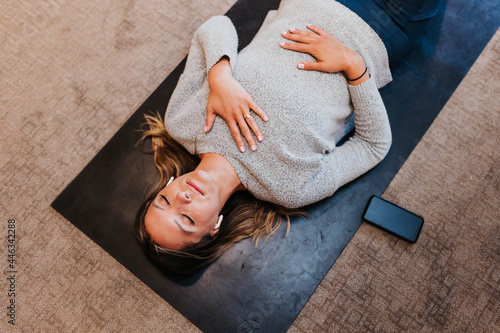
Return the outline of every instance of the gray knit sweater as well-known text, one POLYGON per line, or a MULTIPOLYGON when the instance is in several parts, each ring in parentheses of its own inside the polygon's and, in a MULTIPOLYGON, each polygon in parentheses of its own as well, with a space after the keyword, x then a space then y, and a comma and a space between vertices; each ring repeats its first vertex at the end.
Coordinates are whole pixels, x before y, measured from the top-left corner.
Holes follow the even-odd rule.
POLYGON ((213 17, 201 26, 194 36, 185 69, 170 100, 165 117, 166 127, 170 134, 192 154, 215 153, 223 155, 233 166, 246 189, 258 198, 287 207, 302 207, 332 195, 338 188, 369 170, 384 158, 391 144, 391 132, 383 102, 377 89, 391 81, 386 49, 376 33, 357 15, 334 0, 283 0, 278 10, 269 13, 263 25, 251 43, 238 54, 237 50, 238 40, 236 31, 229 18, 222 16, 213 17), (226 122, 218 116, 209 134, 204 134, 209 87, 207 77, 209 69, 224 55, 229 57, 234 77, 269 117, 269 122, 263 122, 257 115, 253 115, 263 134, 264 141, 258 144, 256 153, 248 149, 243 154, 239 151, 226 122), (310 55, 282 49, 279 44, 283 39, 280 32, 292 27, 306 30, 307 23, 319 26, 362 55, 372 78, 359 86, 349 86, 342 72, 334 74, 299 70, 296 65, 302 61, 312 61, 310 55), (355 134, 341 146, 335 147, 339 140, 353 128, 355 122, 355 134))

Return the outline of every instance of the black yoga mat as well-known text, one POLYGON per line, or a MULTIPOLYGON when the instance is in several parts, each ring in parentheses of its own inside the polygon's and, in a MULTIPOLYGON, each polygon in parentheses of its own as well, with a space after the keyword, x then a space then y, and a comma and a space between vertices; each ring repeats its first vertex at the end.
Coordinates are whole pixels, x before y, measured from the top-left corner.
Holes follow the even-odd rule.
MULTIPOLYGON (((394 82, 381 91, 389 112, 394 142, 389 154, 381 164, 363 176, 342 188, 330 198, 305 208, 311 219, 294 219, 289 237, 284 239, 285 227, 275 236, 255 249, 250 240, 241 241, 214 263, 196 275, 181 278, 160 271, 148 261, 135 241, 132 230, 135 214, 157 176, 150 156, 141 153, 134 146, 140 135, 138 131, 145 113, 158 110, 163 114, 170 96, 183 69, 184 61, 178 66, 52 204, 54 208, 184 315, 204 332, 285 332, 361 224, 361 214, 370 195, 382 193, 420 139, 498 27, 500 12, 494 9, 494 1, 451 0, 444 3, 424 35, 406 56, 392 66, 394 82)), ((239 0, 227 14, 237 26, 241 48, 250 41, 258 29, 268 10, 277 8, 279 1, 261 1, 239 0)))

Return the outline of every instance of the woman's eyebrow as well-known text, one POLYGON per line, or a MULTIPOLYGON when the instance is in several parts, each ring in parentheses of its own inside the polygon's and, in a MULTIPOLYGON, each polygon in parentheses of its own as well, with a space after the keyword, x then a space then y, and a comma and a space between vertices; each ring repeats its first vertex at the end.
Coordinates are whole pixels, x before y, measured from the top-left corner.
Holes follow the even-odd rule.
POLYGON ((159 209, 164 210, 165 210, 165 207, 160 206, 155 202, 153 200, 153 206, 154 206, 159 209))
POLYGON ((184 226, 178 221, 180 220, 174 219, 175 225, 176 223, 178 227, 186 234, 192 234, 195 232, 191 231, 190 231, 184 228, 184 226))

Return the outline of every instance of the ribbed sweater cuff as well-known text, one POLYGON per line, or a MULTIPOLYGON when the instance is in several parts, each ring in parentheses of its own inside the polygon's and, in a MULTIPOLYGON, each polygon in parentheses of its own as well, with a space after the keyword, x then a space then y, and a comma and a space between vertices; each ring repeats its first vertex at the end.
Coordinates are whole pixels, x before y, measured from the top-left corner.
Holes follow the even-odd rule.
POLYGON ((377 97, 378 97, 379 93, 373 78, 370 78, 365 82, 359 85, 354 86, 352 85, 348 85, 351 98, 354 104, 359 101, 360 102, 364 102, 372 100, 377 97))

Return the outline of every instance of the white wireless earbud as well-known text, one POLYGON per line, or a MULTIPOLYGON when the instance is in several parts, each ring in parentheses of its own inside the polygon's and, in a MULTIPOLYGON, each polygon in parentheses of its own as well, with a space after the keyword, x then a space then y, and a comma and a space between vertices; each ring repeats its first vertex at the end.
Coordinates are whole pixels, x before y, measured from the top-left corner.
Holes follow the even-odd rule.
POLYGON ((217 223, 215 227, 214 228, 214 229, 218 229, 220 226, 223 219, 223 215, 220 215, 217 223))
POLYGON ((165 187, 172 183, 172 182, 174 179, 174 177, 171 177, 167 183, 165 187))

